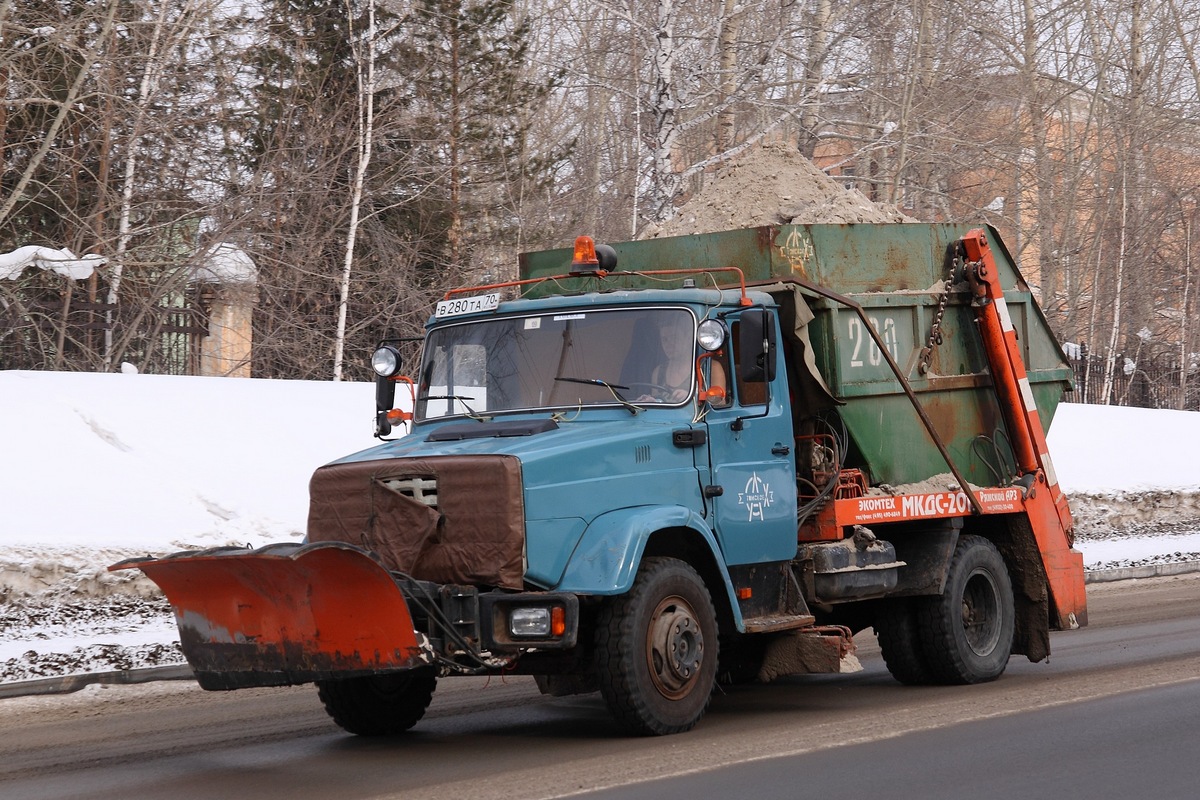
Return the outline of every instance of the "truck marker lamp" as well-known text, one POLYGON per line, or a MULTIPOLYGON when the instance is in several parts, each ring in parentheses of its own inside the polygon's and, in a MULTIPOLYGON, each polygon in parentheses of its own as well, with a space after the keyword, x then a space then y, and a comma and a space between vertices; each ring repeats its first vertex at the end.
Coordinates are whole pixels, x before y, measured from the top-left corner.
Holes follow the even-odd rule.
POLYGON ((737 596, 739 600, 747 600, 752 598, 752 588, 748 587, 741 587, 737 589, 737 596))
POLYGON ((697 329, 698 341, 702 349, 709 352, 717 351, 724 344, 726 337, 726 331, 724 325, 717 320, 709 319, 701 322, 697 329))
POLYGON ((412 419, 412 413, 401 409, 393 409, 386 412, 388 422, 394 426, 401 423, 406 422, 412 419))
POLYGON ((381 377, 388 378, 395 376, 399 371, 402 363, 399 351, 393 345, 383 345, 374 351, 371 360, 372 369, 381 377))

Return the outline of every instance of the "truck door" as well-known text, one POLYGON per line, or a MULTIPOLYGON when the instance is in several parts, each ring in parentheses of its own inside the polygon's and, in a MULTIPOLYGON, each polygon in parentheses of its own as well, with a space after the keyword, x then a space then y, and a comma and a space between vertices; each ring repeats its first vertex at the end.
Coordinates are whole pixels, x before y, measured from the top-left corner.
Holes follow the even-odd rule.
POLYGON ((795 556, 797 507, 792 425, 784 366, 780 362, 775 313, 758 308, 725 317, 732 334, 724 355, 726 363, 731 362, 732 378, 726 390, 730 395, 726 405, 711 407, 707 415, 710 468, 713 523, 728 564, 747 564, 790 559, 795 556))

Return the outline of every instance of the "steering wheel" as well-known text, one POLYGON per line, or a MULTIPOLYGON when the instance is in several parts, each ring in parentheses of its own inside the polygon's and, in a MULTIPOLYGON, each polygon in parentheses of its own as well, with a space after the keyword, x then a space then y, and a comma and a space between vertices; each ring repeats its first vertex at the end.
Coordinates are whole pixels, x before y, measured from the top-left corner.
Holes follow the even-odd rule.
POLYGON ((642 395, 649 394, 661 402, 670 402, 672 397, 678 390, 673 390, 664 385, 648 382, 628 382, 627 385, 633 395, 642 395), (637 392, 638 387, 646 391, 637 392))

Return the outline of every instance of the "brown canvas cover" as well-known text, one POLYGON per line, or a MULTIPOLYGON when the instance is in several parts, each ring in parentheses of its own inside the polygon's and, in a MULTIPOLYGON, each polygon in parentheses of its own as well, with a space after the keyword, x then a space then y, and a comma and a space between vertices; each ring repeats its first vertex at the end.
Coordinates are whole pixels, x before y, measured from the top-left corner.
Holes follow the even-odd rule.
POLYGON ((317 470, 310 482, 309 541, 343 541, 375 552, 387 567, 418 579, 441 583, 522 589, 524 569, 524 527, 520 461, 510 456, 443 456, 423 458, 405 458, 327 465, 317 470), (436 505, 422 503, 402 487, 410 485, 418 479, 427 495, 436 492, 436 505))

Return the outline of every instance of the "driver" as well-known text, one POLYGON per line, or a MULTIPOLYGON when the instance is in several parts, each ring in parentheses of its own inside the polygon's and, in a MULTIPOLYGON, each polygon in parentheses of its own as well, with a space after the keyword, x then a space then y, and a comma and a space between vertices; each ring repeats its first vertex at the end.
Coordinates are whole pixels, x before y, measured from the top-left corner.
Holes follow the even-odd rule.
POLYGON ((649 349, 656 349, 654 364, 646 381, 633 384, 644 392, 636 398, 634 402, 678 403, 686 400, 691 391, 693 367, 693 333, 690 327, 676 323, 668 323, 657 326, 649 349))

